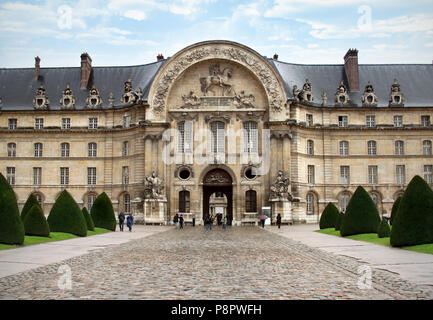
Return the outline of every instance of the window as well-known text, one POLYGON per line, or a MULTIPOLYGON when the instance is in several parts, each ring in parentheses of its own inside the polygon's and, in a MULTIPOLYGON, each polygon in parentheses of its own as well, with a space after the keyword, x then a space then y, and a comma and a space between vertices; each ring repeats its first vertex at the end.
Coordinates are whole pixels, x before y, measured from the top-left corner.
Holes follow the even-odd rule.
POLYGON ((307 154, 310 155, 314 155, 314 141, 312 140, 307 140, 307 154))
POLYGON ((345 156, 349 155, 349 142, 347 141, 341 141, 340 144, 340 154, 341 156, 345 156))
POLYGON ((349 202, 350 200, 350 194, 346 192, 345 192, 340 195, 340 208, 341 212, 345 213, 346 210, 349 202))
POLYGON ((347 127, 348 125, 348 116, 338 116, 338 126, 341 127, 347 127))
POLYGON ((404 184, 405 182, 405 166, 403 165, 397 165, 396 168, 396 183, 399 184, 404 184))
POLYGON ((307 214, 314 214, 315 212, 315 198, 314 194, 310 193, 309 192, 306 196, 306 208, 307 214))
POLYGON ((423 143, 423 155, 432 155, 432 142, 429 140, 424 140, 423 143))
POLYGON ((123 168, 122 166, 122 184, 126 185, 129 184, 129 168, 128 166, 124 166, 123 168))
POLYGON ((190 192, 186 190, 183 190, 179 192, 179 212, 185 213, 189 213, 190 211, 190 192))
POLYGON ((98 127, 98 118, 89 118, 89 129, 97 129, 98 127))
POLYGON ((366 118, 366 123, 367 127, 374 127, 375 125, 375 116, 373 115, 367 115, 366 118))
POLYGON ((192 141, 192 121, 186 121, 178 124, 178 152, 181 153, 191 153, 192 141))
POLYGON ((129 154, 129 141, 125 141, 123 142, 122 151, 122 155, 124 156, 128 156, 129 154))
POLYGON ((313 115, 311 114, 306 114, 306 125, 309 126, 313 126, 313 115))
POLYGON ((69 157, 70 151, 70 147, 69 143, 61 143, 61 157, 69 157))
POLYGON ((42 157, 43 153, 43 147, 42 143, 35 143, 34 146, 34 156, 37 157, 42 157))
POLYGON ((395 141, 395 155, 403 155, 404 153, 404 142, 400 140, 396 140, 398 141, 395 141))
POLYGON ((69 183, 69 168, 67 167, 61 167, 60 170, 60 184, 63 185, 68 185, 69 183))
POLYGON ((42 172, 42 168, 40 167, 34 167, 33 170, 33 184, 36 185, 41 185, 42 172))
POLYGON ((399 115, 395 115, 397 116, 394 116, 394 127, 402 127, 403 125, 403 116, 399 115))
POLYGON ((369 184, 377 184, 378 182, 378 167, 376 166, 368 166, 368 178, 369 184))
POLYGON ((62 118, 62 122, 61 127, 63 129, 70 129, 71 127, 71 119, 69 118, 62 118))
POLYGON ((14 130, 17 129, 17 119, 8 119, 8 126, 10 130, 14 130))
POLYGON ((88 157, 97 157, 97 144, 93 142, 92 142, 88 144, 88 157))
POLYGON ((432 165, 424 165, 424 177, 425 181, 429 184, 433 184, 433 179, 432 175, 433 167, 432 165))
POLYGON ((130 213, 131 211, 131 205, 130 198, 130 194, 126 193, 123 196, 123 209, 125 213, 130 213))
POLYGON ((123 127, 125 128, 129 128, 130 126, 131 120, 131 116, 129 115, 125 116, 123 118, 123 127))
POLYGON ((8 143, 7 147, 8 151, 8 157, 16 157, 16 144, 14 143, 8 143))
POLYGON ((310 184, 314 184, 315 182, 315 169, 314 165, 308 165, 307 169, 308 175, 308 183, 310 184))
POLYGON ((340 166, 340 182, 343 184, 349 184, 350 182, 350 170, 349 166, 340 166))
POLYGON ((428 115, 425 115, 421 116, 421 125, 425 127, 428 126, 430 126, 430 116, 428 115))
POLYGON ((257 123, 252 121, 247 121, 249 122, 244 122, 243 126, 244 132, 244 152, 249 153, 257 153, 258 151, 258 136, 257 123))
POLYGON ((255 190, 247 190, 245 194, 245 208, 246 212, 257 212, 257 194, 255 190))
POLYGON ((377 149, 376 145, 377 147, 376 141, 368 141, 367 143, 368 151, 368 155, 376 155, 377 153, 377 149))
POLYGON ((89 212, 90 212, 90 211, 92 207, 94 202, 95 202, 97 195, 95 194, 88 194, 87 197, 86 202, 87 204, 87 208, 89 212))
POLYGON ((212 153, 224 153, 225 151, 225 126, 223 122, 212 122, 211 125, 211 149, 212 153))
POLYGON ((7 167, 7 180, 10 185, 15 185, 15 167, 7 167))
POLYGON ((88 167, 87 170, 87 181, 88 185, 96 185, 96 167, 88 167))
POLYGON ((44 119, 42 118, 36 118, 35 121, 35 129, 43 129, 44 123, 44 119))

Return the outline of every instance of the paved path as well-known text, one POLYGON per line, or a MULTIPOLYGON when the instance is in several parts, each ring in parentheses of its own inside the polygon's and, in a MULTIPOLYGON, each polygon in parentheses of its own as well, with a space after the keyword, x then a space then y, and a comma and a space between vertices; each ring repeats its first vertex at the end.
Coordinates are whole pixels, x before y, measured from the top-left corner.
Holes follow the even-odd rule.
POLYGON ((255 227, 233 227, 229 230, 215 229, 207 232, 201 227, 187 227, 183 230, 171 229, 148 236, 132 240, 125 244, 112 244, 66 260, 9 276, 0 278, 0 299, 211 299, 215 300, 224 299, 433 299, 431 287, 414 285, 387 271, 372 268, 372 284, 370 289, 359 288, 359 267, 363 265, 355 259, 330 253, 255 227), (72 286, 71 290, 59 288, 59 281, 67 274, 58 274, 59 268, 66 265, 71 269, 72 286))
POLYGON ((287 238, 298 241, 311 247, 315 248, 339 255, 352 257, 357 259, 361 262, 367 263, 375 268, 387 270, 395 273, 404 279, 418 284, 433 286, 433 255, 383 246, 370 243, 313 232, 319 229, 319 225, 313 224, 303 225, 287 226, 282 226, 280 230, 276 227, 267 227, 266 230, 273 232, 287 238))

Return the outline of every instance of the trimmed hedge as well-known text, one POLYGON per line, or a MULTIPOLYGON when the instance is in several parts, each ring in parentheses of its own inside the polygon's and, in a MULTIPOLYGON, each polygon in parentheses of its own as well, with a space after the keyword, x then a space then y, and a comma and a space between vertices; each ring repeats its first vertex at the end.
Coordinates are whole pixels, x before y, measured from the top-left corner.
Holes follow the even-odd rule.
POLYGON ((342 236, 346 236, 365 233, 376 233, 381 220, 377 207, 370 196, 362 186, 359 186, 349 201, 344 218, 340 227, 340 232, 342 236))
POLYGON ((25 234, 28 235, 46 237, 50 237, 50 229, 47 221, 42 210, 39 205, 34 204, 30 210, 27 213, 23 222, 25 230, 25 234))
POLYGON ((400 202, 402 198, 402 196, 399 196, 394 202, 391 213, 390 222, 391 226, 392 225, 396 215, 400 202))
POLYGON ((409 246, 421 244, 433 243, 433 191, 421 176, 416 175, 410 182, 400 202, 393 224, 391 232, 390 243, 393 247, 409 246))
POLYGON ((24 226, 21 219, 14 191, 10 185, 0 172, 0 243, 7 244, 23 244, 25 235, 24 226))
POLYGON ((94 226, 110 230, 115 232, 116 226, 116 220, 113 207, 111 201, 105 192, 103 192, 97 197, 92 206, 90 214, 94 222, 94 226))
POLYGON ((382 219, 382 220, 379 225, 377 232, 379 238, 383 238, 391 236, 390 235, 390 229, 389 225, 385 219, 382 219))
POLYGON ((339 218, 339 211, 336 206, 333 203, 329 202, 323 211, 320 220, 319 225, 320 229, 332 228, 336 228, 335 227, 339 218))
POLYGON ((335 230, 340 230, 342 221, 344 218, 344 214, 341 212, 339 212, 339 215, 335 226, 335 230))
POLYGON ((95 228, 94 223, 91 216, 90 215, 86 207, 83 207, 82 212, 86 222, 87 228, 87 230, 94 231, 95 228))
POLYGON ((64 232, 74 234, 83 237, 87 235, 87 227, 86 222, 81 210, 78 205, 69 193, 65 189, 57 199, 51 210, 47 220, 51 231, 54 232, 64 232))
MULTIPOLYGON (((37 205, 40 207, 40 205, 36 198, 33 194, 30 194, 21 212, 21 218, 23 222, 25 219, 26 214, 28 213, 33 206, 33 205, 37 205)), ((42 208, 39 209, 41 209, 42 212, 42 208)))

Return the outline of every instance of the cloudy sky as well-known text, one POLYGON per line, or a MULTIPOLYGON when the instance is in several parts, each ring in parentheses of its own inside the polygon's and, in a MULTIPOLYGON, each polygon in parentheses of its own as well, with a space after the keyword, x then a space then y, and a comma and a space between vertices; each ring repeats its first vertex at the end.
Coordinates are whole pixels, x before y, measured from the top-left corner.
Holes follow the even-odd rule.
POLYGON ((41 57, 41 67, 79 66, 81 52, 89 52, 95 66, 133 65, 154 62, 158 53, 168 57, 187 46, 200 41, 217 39, 232 40, 246 45, 268 57, 278 52, 279 60, 287 62, 313 64, 341 64, 347 48, 358 48, 360 63, 433 63, 433 0, 256 0, 250 1, 220 0, 86 0, 72 1, 42 0, 37 1, 0 1, 0 67, 34 67, 34 56, 41 57))

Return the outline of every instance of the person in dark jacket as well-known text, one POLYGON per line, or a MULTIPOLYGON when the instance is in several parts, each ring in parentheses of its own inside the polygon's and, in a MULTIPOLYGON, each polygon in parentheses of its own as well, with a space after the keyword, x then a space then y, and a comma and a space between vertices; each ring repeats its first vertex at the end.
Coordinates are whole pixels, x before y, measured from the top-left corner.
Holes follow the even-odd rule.
POLYGON ((279 212, 276 219, 278 221, 276 221, 278 228, 279 229, 280 229, 281 223, 281 215, 279 212))
POLYGON ((179 218, 179 221, 180 229, 183 229, 184 219, 182 213, 179 218))
POLYGON ((123 212, 120 212, 118 216, 119 228, 119 230, 123 232, 124 223, 125 219, 125 216, 123 212))
POLYGON ((177 229, 179 217, 178 213, 176 213, 173 219, 173 221, 175 225, 175 229, 177 229))
POLYGON ((128 226, 130 233, 132 230, 132 228, 134 219, 132 215, 133 214, 129 214, 126 220, 127 220, 127 228, 128 226))

